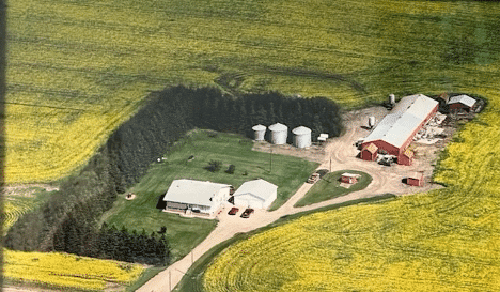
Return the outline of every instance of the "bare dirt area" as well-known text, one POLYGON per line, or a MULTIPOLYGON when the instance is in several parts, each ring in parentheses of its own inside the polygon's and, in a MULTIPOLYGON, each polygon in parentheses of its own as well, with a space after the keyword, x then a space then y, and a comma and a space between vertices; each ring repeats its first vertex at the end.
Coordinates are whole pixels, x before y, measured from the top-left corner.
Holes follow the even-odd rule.
POLYGON ((254 142, 254 150, 290 155, 301 157, 321 164, 317 169, 342 170, 359 170, 370 174, 373 178, 372 183, 366 188, 338 198, 297 208, 293 205, 304 196, 314 184, 304 183, 291 198, 275 211, 256 210, 249 218, 242 218, 237 215, 232 216, 227 214, 232 205, 227 205, 216 217, 219 221, 218 226, 201 244, 194 248, 191 254, 169 266, 167 270, 160 273, 149 281, 137 291, 143 292, 160 291, 171 291, 182 278, 193 262, 200 258, 205 252, 216 245, 229 239, 237 233, 250 231, 268 225, 282 216, 317 209, 329 205, 365 198, 375 197, 390 193, 399 196, 424 192, 428 190, 443 187, 431 182, 432 174, 439 152, 451 138, 455 128, 444 126, 443 134, 448 137, 433 144, 412 143, 416 154, 414 161, 412 166, 393 165, 389 167, 380 165, 374 162, 364 161, 356 157, 359 151, 355 148, 354 144, 357 140, 365 137, 369 134, 368 121, 369 117, 375 117, 378 122, 390 111, 383 107, 374 107, 365 109, 348 112, 344 114, 346 133, 341 137, 329 139, 327 143, 321 146, 314 145, 308 149, 295 149, 289 145, 276 146, 272 147, 267 142, 254 142), (415 171, 423 171, 425 183, 423 187, 410 186, 403 183, 403 179, 415 171))

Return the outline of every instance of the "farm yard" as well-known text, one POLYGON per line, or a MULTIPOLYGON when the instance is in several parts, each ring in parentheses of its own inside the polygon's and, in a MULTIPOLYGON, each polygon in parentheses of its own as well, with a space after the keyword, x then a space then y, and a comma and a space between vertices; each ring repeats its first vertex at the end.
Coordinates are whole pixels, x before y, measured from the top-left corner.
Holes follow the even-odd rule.
POLYGON ((185 218, 175 214, 160 212, 155 207, 159 197, 165 193, 174 179, 188 179, 214 182, 232 185, 236 188, 244 182, 263 177, 268 181, 278 186, 278 198, 271 206, 276 208, 285 202, 308 177, 311 172, 316 168, 317 164, 299 158, 273 154, 272 173, 269 172, 269 154, 251 151, 253 141, 236 135, 218 133, 214 135, 212 131, 192 130, 184 139, 180 140, 177 149, 163 156, 166 158, 163 162, 154 164, 141 181, 130 190, 137 196, 134 200, 127 200, 125 196, 119 198, 112 209, 105 214, 102 221, 106 221, 109 225, 122 226, 139 231, 145 229, 149 233, 159 230, 163 226, 167 226, 167 235, 174 260, 184 257, 190 250, 201 242, 217 225, 216 221, 203 218, 185 218), (210 160, 220 160, 222 164, 221 171, 211 172, 205 169, 210 160), (229 165, 235 165, 235 170, 233 174, 225 172, 229 165))

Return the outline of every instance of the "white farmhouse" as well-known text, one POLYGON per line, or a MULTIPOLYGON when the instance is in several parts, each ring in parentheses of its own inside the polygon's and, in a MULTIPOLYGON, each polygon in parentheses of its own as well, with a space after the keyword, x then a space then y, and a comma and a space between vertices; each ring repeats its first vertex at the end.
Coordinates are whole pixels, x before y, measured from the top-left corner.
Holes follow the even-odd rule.
POLYGON ((253 209, 267 209, 270 205, 277 197, 277 186, 262 179, 250 181, 243 183, 235 192, 234 195, 234 204, 238 206, 246 206, 253 209))
POLYGON ((214 183, 206 181, 198 181, 182 179, 183 180, 174 180, 168 190, 162 201, 166 201, 166 211, 185 211, 189 210, 210 215, 214 215, 224 202, 228 201, 230 197, 232 186, 230 185, 214 183))

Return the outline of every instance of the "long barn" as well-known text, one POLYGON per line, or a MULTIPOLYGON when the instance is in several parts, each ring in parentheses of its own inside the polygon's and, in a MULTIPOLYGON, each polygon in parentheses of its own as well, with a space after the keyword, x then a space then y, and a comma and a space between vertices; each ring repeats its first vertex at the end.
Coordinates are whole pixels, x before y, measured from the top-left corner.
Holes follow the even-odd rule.
MULTIPOLYGON (((438 102, 433 99, 422 94, 417 94, 404 97, 401 100, 384 119, 382 119, 368 136, 364 138, 361 144, 361 152, 366 152, 369 148, 374 149, 376 148, 378 153, 386 153, 397 157, 397 164, 404 165, 412 165, 413 152, 408 147, 413 138, 426 123, 438 110, 438 102)), ((373 157, 366 155, 360 155, 363 158, 373 160, 373 157)))

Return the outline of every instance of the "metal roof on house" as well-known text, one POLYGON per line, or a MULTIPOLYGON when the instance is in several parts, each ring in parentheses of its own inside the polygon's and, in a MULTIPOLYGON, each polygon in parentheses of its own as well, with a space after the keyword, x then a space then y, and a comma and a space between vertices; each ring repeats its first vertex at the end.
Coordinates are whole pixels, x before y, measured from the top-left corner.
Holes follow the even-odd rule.
POLYGON ((360 177, 360 174, 351 173, 345 172, 347 173, 343 173, 342 176, 353 177, 360 177))
POLYGON ((266 130, 266 126, 259 124, 254 126, 251 128, 254 130, 266 130))
POLYGON ((400 148, 427 116, 438 104, 438 102, 431 98, 421 94, 414 95, 403 97, 402 99, 385 118, 381 120, 369 135, 363 139, 363 143, 379 140, 382 140, 387 142, 398 148, 400 148))
POLYGON ((300 126, 295 128, 291 131, 296 135, 306 135, 311 133, 313 131, 309 128, 304 126, 300 126))
POLYGON ((234 197, 246 195, 250 195, 254 197, 260 198, 266 201, 270 198, 273 193, 276 193, 278 186, 261 179, 249 181, 242 184, 234 193, 234 197))
POLYGON ((170 186, 164 198, 163 197, 163 201, 171 201, 192 204, 209 205, 213 204, 212 203, 209 198, 213 198, 222 188, 230 188, 231 186, 226 184, 222 184, 214 183, 206 181, 198 181, 182 179, 183 180, 174 180, 170 186))
POLYGON ((287 130, 287 126, 280 123, 276 123, 277 124, 270 125, 269 128, 271 131, 285 131, 287 130))
POLYGON ((461 103, 469 107, 471 107, 475 104, 476 100, 473 98, 467 95, 457 95, 459 96, 455 96, 451 97, 448 103, 449 104, 461 103))

